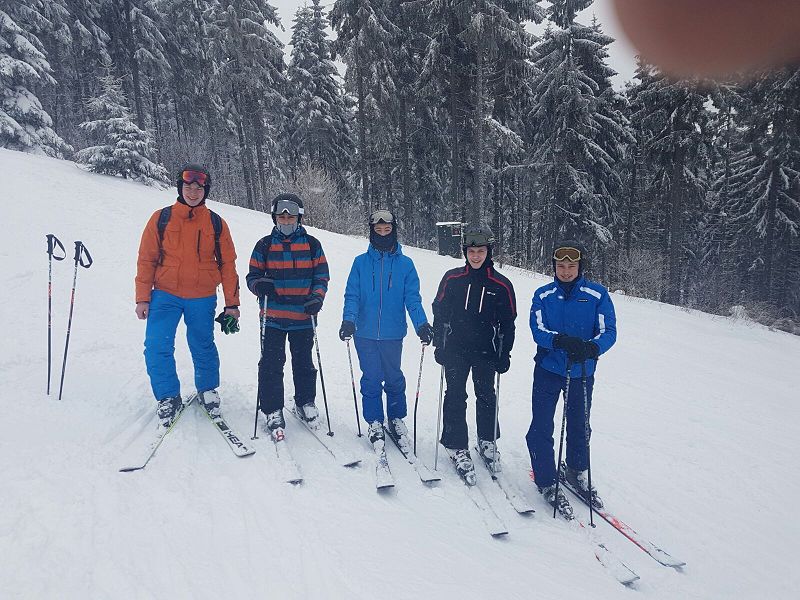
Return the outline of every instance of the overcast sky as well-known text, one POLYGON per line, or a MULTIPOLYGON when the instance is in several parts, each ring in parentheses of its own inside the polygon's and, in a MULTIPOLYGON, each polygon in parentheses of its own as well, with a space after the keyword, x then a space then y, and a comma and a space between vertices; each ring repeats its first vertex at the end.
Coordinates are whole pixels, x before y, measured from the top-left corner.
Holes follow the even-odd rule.
MULTIPOLYGON (((619 73, 613 80, 615 87, 619 89, 624 85, 625 81, 632 79, 635 68, 635 52, 623 35, 616 19, 610 0, 595 0, 594 4, 581 14, 580 21, 584 24, 589 25, 593 14, 597 15, 598 21, 602 24, 604 32, 618 40, 609 49, 611 67, 619 73)), ((285 31, 277 31, 278 37, 286 44, 287 56, 291 49, 289 45, 294 15, 298 7, 306 4, 305 0, 270 0, 271 4, 277 7, 285 31)), ((322 2, 326 10, 330 10, 333 2, 322 2)), ((537 26, 536 31, 541 32, 543 28, 537 26)))

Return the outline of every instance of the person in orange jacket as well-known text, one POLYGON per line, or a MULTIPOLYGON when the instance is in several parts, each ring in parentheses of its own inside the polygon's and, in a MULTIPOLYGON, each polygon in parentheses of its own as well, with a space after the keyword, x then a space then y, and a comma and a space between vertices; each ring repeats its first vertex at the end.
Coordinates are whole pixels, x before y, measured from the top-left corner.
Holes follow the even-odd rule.
POLYGON ((198 399, 213 416, 219 414, 220 399, 216 389, 219 385, 219 357, 213 333, 217 285, 222 284, 225 300, 225 309, 219 320, 226 334, 238 331, 239 305, 239 282, 235 267, 236 253, 228 225, 204 204, 211 187, 211 176, 206 168, 188 164, 180 172, 177 179, 178 199, 172 206, 156 211, 149 220, 142 235, 137 261, 136 290, 136 313, 139 319, 147 320, 144 355, 153 393, 158 403, 157 412, 161 427, 169 427, 183 405, 174 356, 174 341, 179 320, 183 317, 187 330, 187 338, 195 370, 195 383, 198 399))

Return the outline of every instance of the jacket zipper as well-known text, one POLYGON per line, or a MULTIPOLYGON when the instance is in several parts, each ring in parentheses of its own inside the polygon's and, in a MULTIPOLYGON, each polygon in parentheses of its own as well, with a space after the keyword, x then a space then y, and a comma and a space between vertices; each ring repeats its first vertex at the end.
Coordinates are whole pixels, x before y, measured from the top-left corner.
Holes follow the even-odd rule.
POLYGON ((468 286, 466 293, 464 309, 466 313, 468 308, 469 298, 471 290, 471 283, 469 283, 468 286))
POLYGON ((480 314, 482 310, 483 298, 484 300, 485 285, 482 289, 480 298, 479 309, 478 313, 480 314))
POLYGON ((381 264, 380 281, 381 285, 379 285, 380 292, 379 301, 379 310, 378 319, 377 336, 378 340, 380 340, 380 334, 382 311, 382 288, 383 266, 383 253, 380 260, 381 264))

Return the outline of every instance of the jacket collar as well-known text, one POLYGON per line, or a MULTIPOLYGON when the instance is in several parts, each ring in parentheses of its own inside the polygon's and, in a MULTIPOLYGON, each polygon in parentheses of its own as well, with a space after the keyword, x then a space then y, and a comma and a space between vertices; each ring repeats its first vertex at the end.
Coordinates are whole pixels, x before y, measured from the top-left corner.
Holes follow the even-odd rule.
POLYGON ((370 243, 368 247, 367 254, 374 260, 380 260, 384 254, 388 257, 392 257, 402 255, 402 248, 400 243, 398 242, 395 247, 391 252, 387 252, 383 253, 378 250, 370 243))
POLYGON ((294 241, 300 236, 305 234, 305 230, 301 223, 293 233, 288 236, 286 236, 280 232, 276 226, 274 226, 271 234, 273 238, 279 242, 290 241, 294 241))
POLYGON ((195 207, 191 207, 184 202, 177 200, 172 207, 172 215, 182 219, 194 218, 205 213, 209 210, 203 201, 195 207))

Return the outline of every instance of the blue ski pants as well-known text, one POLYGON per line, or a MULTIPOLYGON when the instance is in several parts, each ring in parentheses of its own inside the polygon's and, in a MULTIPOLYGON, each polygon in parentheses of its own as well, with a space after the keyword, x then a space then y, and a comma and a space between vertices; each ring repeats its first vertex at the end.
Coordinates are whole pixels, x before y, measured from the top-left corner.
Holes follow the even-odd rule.
MULTIPOLYGON (((554 419, 557 402, 566 384, 566 377, 550 372, 537 364, 534 370, 532 401, 533 418, 526 438, 536 485, 542 488, 555 484, 557 477, 557 470, 554 446, 554 419)), ((584 409, 584 396, 581 378, 572 376, 566 407, 566 464, 576 470, 586 470, 588 466, 588 437, 591 433, 590 427, 587 437, 586 424, 589 415, 584 409)), ((585 410, 590 412, 594 377, 589 375, 586 379, 587 406, 585 410)))
POLYGON ((383 422, 385 416, 390 419, 407 417, 407 409, 405 392, 406 386, 405 378, 401 369, 402 340, 374 340, 355 336, 354 340, 362 374, 360 385, 362 397, 362 407, 364 419, 368 422, 378 421, 383 422), (385 390, 386 396, 386 416, 384 413, 382 396, 385 390))
POLYGON ((180 384, 177 374, 174 355, 176 330, 182 316, 187 328, 187 339, 195 370, 195 385, 198 392, 216 389, 219 385, 219 370, 220 364, 218 352, 214 342, 214 320, 216 305, 216 296, 194 299, 186 299, 155 289, 152 293, 146 327, 144 357, 154 396, 158 400, 180 394, 180 384))

